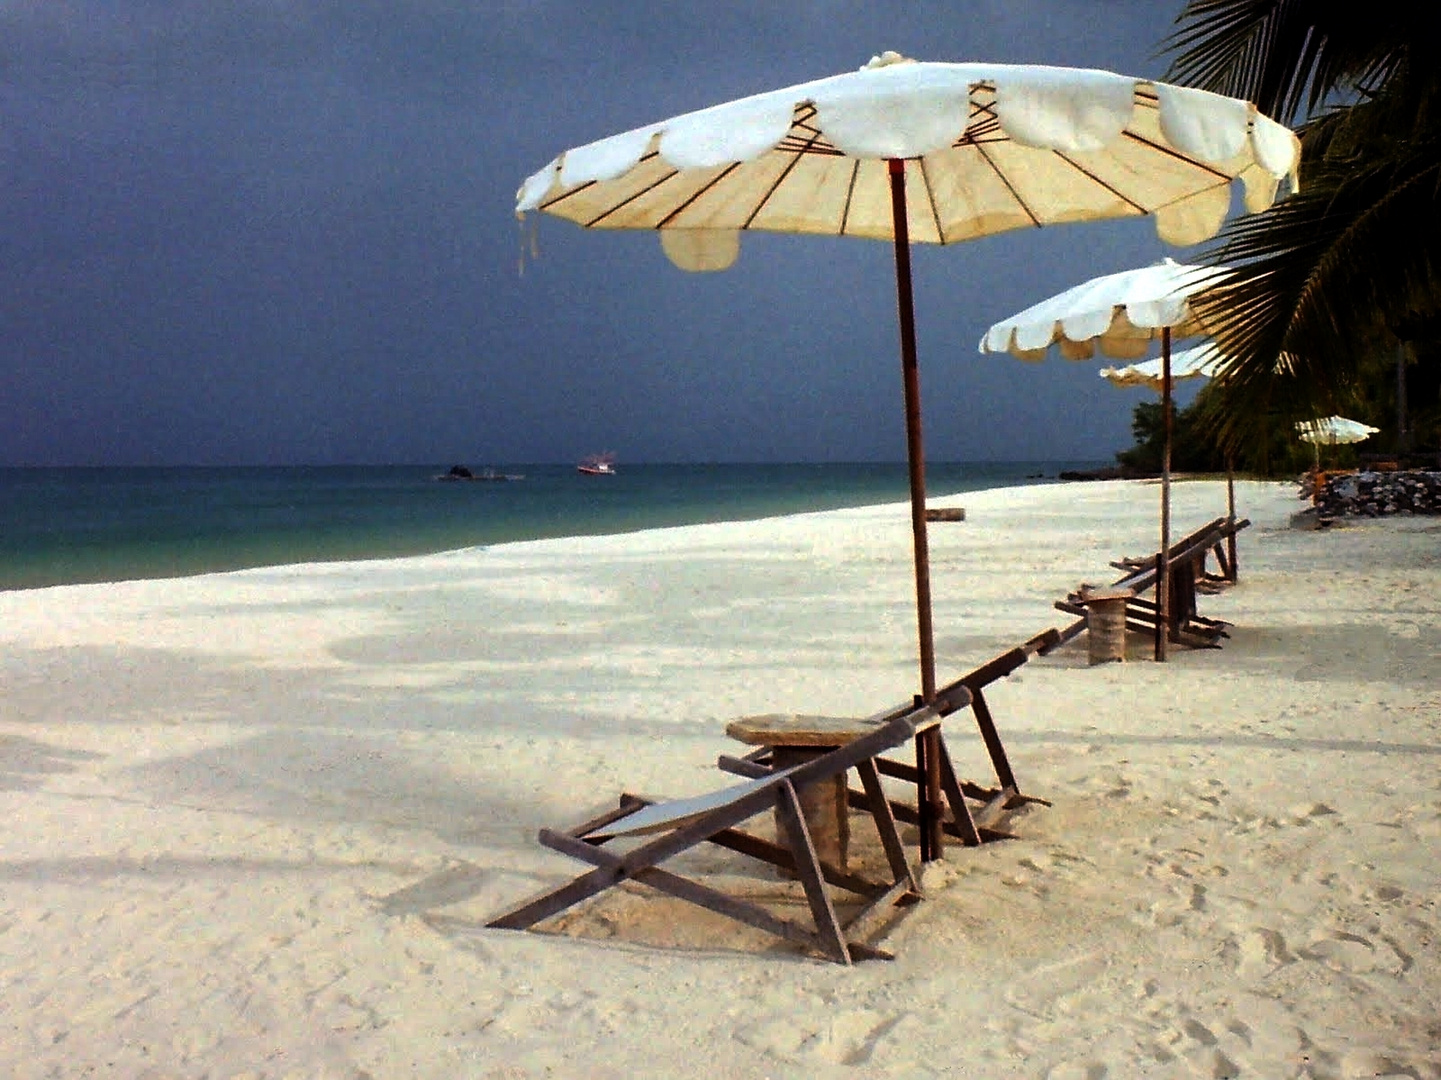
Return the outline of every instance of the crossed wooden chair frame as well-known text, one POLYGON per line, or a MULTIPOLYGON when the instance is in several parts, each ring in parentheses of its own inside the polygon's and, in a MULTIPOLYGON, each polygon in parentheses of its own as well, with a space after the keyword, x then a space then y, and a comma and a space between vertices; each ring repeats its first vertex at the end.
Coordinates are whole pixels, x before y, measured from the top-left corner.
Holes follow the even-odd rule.
POLYGON ((720 757, 721 769, 747 777, 745 783, 709 795, 660 803, 627 792, 614 808, 567 830, 541 829, 538 838, 543 845, 591 865, 592 869, 556 888, 541 893, 490 919, 489 927, 523 930, 625 881, 633 881, 756 927, 846 965, 861 959, 890 959, 892 954, 870 943, 899 910, 922 898, 919 876, 902 840, 897 822, 921 824, 928 811, 945 817, 944 830, 970 846, 1012 835, 995 826, 1007 811, 1029 802, 1049 803, 1020 792, 984 695, 985 687, 1060 642, 1060 631, 1052 629, 997 657, 939 691, 932 702, 910 702, 867 718, 875 730, 790 769, 774 769, 764 748, 744 758, 720 757), (890 876, 878 879, 832 865, 818 858, 797 794, 799 788, 849 774, 854 769, 861 788, 848 788, 848 803, 871 817, 885 855, 890 876), (810 926, 659 865, 705 842, 778 866, 801 882, 811 917, 810 926), (997 787, 986 788, 958 780, 939 730, 943 718, 970 705, 997 774, 997 787), (888 775, 923 789, 924 763, 911 764, 886 756, 911 743, 920 748, 933 732, 941 757, 942 788, 951 813, 890 797, 881 780, 888 775), (776 817, 776 842, 742 831, 738 825, 769 811, 776 817), (862 908, 842 922, 826 885, 861 896, 862 908), (626 842, 646 837, 627 850, 619 850, 626 842), (980 804, 973 813, 966 800, 980 804))
POLYGON ((705 798, 658 804, 624 793, 618 807, 568 830, 541 829, 541 844, 590 864, 595 868, 556 889, 545 892, 492 919, 487 926, 522 930, 624 881, 633 880, 812 949, 840 963, 892 956, 866 941, 896 906, 914 902, 921 894, 918 876, 906 853, 890 804, 883 791, 875 758, 941 723, 936 708, 922 704, 895 715, 879 714, 875 731, 792 769, 773 772, 717 794, 720 803, 705 808, 705 798), (891 872, 890 881, 876 881, 832 866, 818 859, 796 795, 798 787, 832 778, 853 768, 859 773, 891 872), (757 902, 747 901, 661 867, 660 863, 707 841, 794 873, 803 886, 813 923, 810 927, 778 915, 757 902), (868 903, 843 925, 825 883, 865 897, 868 903), (775 811, 781 844, 738 830, 740 824, 767 811, 775 811), (606 842, 653 828, 659 835, 622 854, 607 848, 606 842), (648 811, 655 812, 636 829, 636 819, 648 811))
MULTIPOLYGON (((1227 636, 1228 623, 1198 614, 1196 593, 1225 587, 1237 581, 1236 533, 1250 525, 1250 520, 1217 517, 1171 545, 1166 561, 1169 566, 1169 625, 1164 628, 1170 641, 1196 648, 1219 648, 1219 639, 1227 636), (1215 574, 1205 572, 1206 556, 1213 555, 1220 572, 1215 574)), ((1142 558, 1125 558, 1111 562, 1112 567, 1126 572, 1108 588, 1128 591, 1126 614, 1127 628, 1159 636, 1163 630, 1156 602, 1142 594, 1156 586, 1162 559, 1159 553, 1142 558)), ((1059 610, 1081 617, 1059 633, 1061 641, 1068 641, 1086 628, 1085 586, 1053 605, 1059 610)))
MULTIPOLYGON (((997 785, 989 787, 958 779, 944 737, 938 737, 934 744, 940 757, 941 792, 946 804, 931 811, 941 831, 972 847, 994 840, 1015 838, 1012 833, 998 827, 1008 812, 1028 803, 1050 804, 1044 800, 1021 792, 985 695, 987 686, 1013 673, 1033 656, 1048 652, 1061 642, 1060 630, 1050 629, 997 656, 937 691, 935 706, 941 717, 947 717, 969 705, 996 775, 997 785)), ((892 814, 902 823, 924 827, 927 816, 923 801, 925 765, 923 744, 918 740, 914 762, 887 757, 876 758, 879 773, 914 785, 919 795, 915 804, 892 799, 892 814)), ((774 768, 774 756, 770 748, 761 748, 743 757, 721 756, 717 764, 722 770, 745 776, 763 776, 774 768)), ((851 788, 847 797, 852 808, 865 809, 865 793, 851 788)))

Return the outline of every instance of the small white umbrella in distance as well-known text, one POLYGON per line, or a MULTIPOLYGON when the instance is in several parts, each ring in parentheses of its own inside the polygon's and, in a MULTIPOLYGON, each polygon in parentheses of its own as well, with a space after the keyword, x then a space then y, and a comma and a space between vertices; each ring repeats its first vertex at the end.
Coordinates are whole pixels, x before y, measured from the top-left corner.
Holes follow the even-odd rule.
MULTIPOLYGON (((1313 445, 1314 469, 1320 473, 1320 445, 1332 446, 1358 443, 1379 432, 1379 428, 1336 415, 1309 421, 1297 421, 1296 427, 1300 439, 1313 445)), ((1319 490, 1314 493, 1319 497, 1319 490)))
POLYGON ((1300 421, 1296 425, 1300 438, 1315 445, 1338 445, 1358 443, 1379 432, 1379 428, 1339 416, 1332 416, 1326 418, 1310 421, 1300 421))
MULTIPOLYGON (((1212 341, 1174 353, 1171 357, 1171 382, 1215 377, 1224 365, 1226 359, 1212 341)), ((1116 368, 1108 367, 1100 370, 1099 375, 1119 388, 1145 387, 1160 393, 1165 389, 1162 358, 1156 358, 1116 368)), ((1236 518, 1233 469, 1228 455, 1227 473, 1228 517, 1233 523, 1236 518)), ((1233 532, 1229 539, 1229 580, 1236 580, 1236 553, 1235 536, 1233 532)))

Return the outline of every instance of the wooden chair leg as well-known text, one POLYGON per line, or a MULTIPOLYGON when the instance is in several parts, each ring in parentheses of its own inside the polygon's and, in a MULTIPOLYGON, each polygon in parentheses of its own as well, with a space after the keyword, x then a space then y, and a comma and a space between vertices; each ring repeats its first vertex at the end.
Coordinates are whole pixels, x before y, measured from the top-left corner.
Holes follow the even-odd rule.
POLYGON ((984 741, 1001 787, 1006 789, 1019 790, 1001 739, 981 688, 973 686, 971 704, 977 725, 984 741))
POLYGON ((810 905, 822 950, 839 963, 850 965, 851 957, 833 905, 824 884, 821 868, 806 825, 798 797, 792 784, 787 780, 777 788, 777 815, 796 862, 796 869, 810 905))
POLYGON ((943 787, 952 812, 953 824, 964 846, 979 846, 982 842, 982 837, 971 814, 944 742, 940 741, 942 781, 943 787))
POLYGON ((920 886, 901 839, 894 814, 882 786, 879 773, 873 759, 858 764, 857 768, 867 800, 867 806, 875 823, 893 875, 896 880, 905 880, 915 895, 920 896, 920 886))

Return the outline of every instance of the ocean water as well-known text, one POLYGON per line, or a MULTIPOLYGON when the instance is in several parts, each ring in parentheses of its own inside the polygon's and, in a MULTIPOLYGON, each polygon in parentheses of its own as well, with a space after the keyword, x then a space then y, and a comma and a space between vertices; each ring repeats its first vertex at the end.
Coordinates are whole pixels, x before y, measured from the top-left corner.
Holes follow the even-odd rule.
MULTIPOLYGON (((617 533, 677 525, 739 520, 899 501, 909 497, 905 465, 901 464, 690 465, 619 465, 615 476, 587 478, 568 465, 508 466, 499 471, 524 477, 513 481, 436 482, 443 466, 201 468, 0 468, 0 589, 177 576, 289 563, 387 558, 550 537, 617 533)), ((928 496, 1054 480, 1060 470, 1096 468, 1102 462, 928 463, 928 496)))

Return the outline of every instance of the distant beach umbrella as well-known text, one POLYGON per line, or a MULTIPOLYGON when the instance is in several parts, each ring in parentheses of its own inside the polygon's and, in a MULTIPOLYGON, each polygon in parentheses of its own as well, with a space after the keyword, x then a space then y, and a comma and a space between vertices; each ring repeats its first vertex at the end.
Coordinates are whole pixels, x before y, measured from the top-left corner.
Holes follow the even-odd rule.
MULTIPOLYGON (((1173 354, 1170 358, 1170 383, 1201 378, 1215 378, 1227 360, 1212 341, 1173 354)), ((1145 387, 1162 394, 1164 402, 1166 386, 1164 358, 1157 358, 1117 368, 1108 367, 1100 370, 1098 374, 1119 388, 1145 387)), ((1227 457, 1227 491, 1228 519, 1233 523, 1236 519, 1234 474, 1229 453, 1227 457)), ((1234 581, 1236 574, 1236 538, 1233 531, 1228 537, 1228 579, 1234 581)), ((1170 433, 1168 429, 1166 436, 1169 442, 1170 433)))
MULTIPOLYGON (((1213 343, 1208 343, 1174 353, 1171 357, 1171 383, 1216 376, 1226 359, 1213 343)), ((1098 374, 1119 388, 1144 387, 1160 393, 1164 388, 1163 361, 1160 357, 1116 368, 1108 367, 1100 370, 1098 374)))
POLYGON ((1294 179, 1300 150, 1297 136, 1244 101, 1099 70, 976 63, 925 63, 886 53, 855 71, 747 97, 628 131, 564 152, 526 180, 518 192, 517 212, 544 211, 590 228, 656 230, 667 257, 686 270, 723 270, 737 259, 743 230, 887 239, 894 244, 907 436, 922 698, 933 700, 936 687, 925 511, 924 464, 909 249, 911 243, 951 244, 1013 229, 1153 214, 1163 241, 1188 246, 1216 234, 1230 209, 1232 181, 1241 181, 1249 211, 1271 206, 1282 180, 1294 179))
POLYGON ((1296 427, 1301 439, 1314 445, 1338 445, 1358 443, 1380 432, 1379 428, 1346 418, 1334 415, 1323 419, 1297 422, 1296 427))
MULTIPOLYGON (((1308 421, 1297 421, 1296 428, 1300 439, 1313 445, 1314 469, 1320 473, 1320 445, 1332 446, 1358 443, 1379 432, 1379 428, 1340 416, 1334 415, 1329 417, 1308 421)), ((1319 497, 1319 490, 1314 493, 1319 497)))
MULTIPOLYGON (((1166 258, 1157 264, 1094 278, 1040 302, 990 327, 978 345, 982 353, 1008 352, 1024 360, 1040 360, 1053 344, 1064 357, 1075 360, 1093 357, 1097 348, 1111 357, 1129 359, 1145 355, 1151 341, 1159 339, 1162 347, 1153 382, 1162 395, 1163 431, 1160 564, 1157 577, 1157 624, 1155 659, 1166 660, 1169 612, 1170 465, 1173 421, 1171 387, 1177 376, 1172 366, 1171 339, 1208 333, 1190 300, 1225 279, 1230 272, 1225 268, 1184 265, 1166 258)), ((1136 367, 1127 378, 1142 379, 1136 367)))

